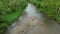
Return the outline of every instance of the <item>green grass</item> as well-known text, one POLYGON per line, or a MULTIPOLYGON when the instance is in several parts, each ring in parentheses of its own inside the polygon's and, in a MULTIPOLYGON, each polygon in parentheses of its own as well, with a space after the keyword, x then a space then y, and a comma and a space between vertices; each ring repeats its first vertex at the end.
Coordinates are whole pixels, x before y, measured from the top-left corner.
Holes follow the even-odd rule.
POLYGON ((45 14, 53 19, 59 23, 60 23, 60 0, 30 0, 29 2, 34 4, 38 9, 40 12, 45 14))
POLYGON ((16 1, 10 0, 0 0, 0 34, 2 34, 9 25, 10 25, 21 16, 23 12, 27 5, 27 0, 14 0, 16 1))

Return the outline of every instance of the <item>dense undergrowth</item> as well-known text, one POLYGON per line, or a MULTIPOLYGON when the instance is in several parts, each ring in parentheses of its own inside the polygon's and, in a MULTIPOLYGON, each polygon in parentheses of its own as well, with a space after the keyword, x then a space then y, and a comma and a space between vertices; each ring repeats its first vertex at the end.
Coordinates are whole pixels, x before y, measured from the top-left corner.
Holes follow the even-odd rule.
POLYGON ((41 13, 43 13, 47 15, 59 23, 60 23, 60 0, 30 0, 29 2, 34 4, 38 9, 41 13))
POLYGON ((2 34, 8 26, 9 25, 13 23, 13 21, 14 21, 19 17, 22 15, 23 11, 23 9, 25 9, 27 5, 27 1, 25 0, 0 0, 0 34, 2 34))

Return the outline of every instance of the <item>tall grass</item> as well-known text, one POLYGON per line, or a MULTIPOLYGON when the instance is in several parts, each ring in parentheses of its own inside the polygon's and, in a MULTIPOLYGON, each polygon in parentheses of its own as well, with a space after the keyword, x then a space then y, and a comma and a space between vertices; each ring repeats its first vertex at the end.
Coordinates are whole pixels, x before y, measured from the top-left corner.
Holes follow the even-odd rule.
POLYGON ((5 30, 5 28, 9 27, 7 26, 13 23, 13 21, 14 21, 20 17, 22 15, 23 11, 27 5, 27 0, 0 0, 0 34, 2 34, 5 30))
POLYGON ((53 19, 59 23, 60 23, 60 0, 29 0, 29 2, 35 4, 33 5, 37 5, 36 6, 41 13, 45 13, 46 14, 53 19))

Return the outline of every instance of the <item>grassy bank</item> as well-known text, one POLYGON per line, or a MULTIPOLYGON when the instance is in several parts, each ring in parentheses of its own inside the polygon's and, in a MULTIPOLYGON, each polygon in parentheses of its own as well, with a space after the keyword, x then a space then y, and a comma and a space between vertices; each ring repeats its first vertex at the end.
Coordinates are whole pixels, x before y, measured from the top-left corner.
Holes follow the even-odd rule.
POLYGON ((59 23, 60 23, 60 0, 31 0, 28 2, 35 4, 33 5, 37 5, 36 6, 40 12, 46 14, 53 19, 59 23))
POLYGON ((4 31, 6 27, 8 27, 9 24, 10 26, 13 22, 14 21, 17 19, 18 19, 18 16, 19 18, 22 14, 27 5, 27 1, 25 0, 0 0, 0 34, 2 34, 4 31))

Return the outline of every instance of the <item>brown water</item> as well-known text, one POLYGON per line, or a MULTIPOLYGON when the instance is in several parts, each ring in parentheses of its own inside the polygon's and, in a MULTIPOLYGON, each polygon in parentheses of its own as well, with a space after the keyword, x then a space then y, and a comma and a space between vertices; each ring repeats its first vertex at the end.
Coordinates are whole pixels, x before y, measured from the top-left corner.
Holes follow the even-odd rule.
POLYGON ((52 20, 48 20, 46 16, 43 15, 44 15, 38 12, 38 10, 36 9, 36 7, 33 5, 29 3, 28 3, 28 6, 26 7, 26 9, 25 9, 25 14, 22 15, 18 20, 13 23, 10 27, 8 27, 7 31, 4 34, 60 34, 60 25, 58 25, 55 21, 52 20), (46 23, 47 21, 48 23, 46 23), (49 24, 48 23, 49 23, 49 24))

